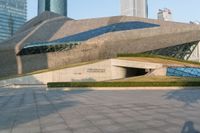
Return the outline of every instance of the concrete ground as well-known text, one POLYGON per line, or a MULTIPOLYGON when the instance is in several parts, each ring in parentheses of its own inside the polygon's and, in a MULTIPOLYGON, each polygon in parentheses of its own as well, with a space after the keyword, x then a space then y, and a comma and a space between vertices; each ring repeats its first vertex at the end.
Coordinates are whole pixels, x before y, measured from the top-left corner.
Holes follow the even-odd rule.
POLYGON ((30 87, 13 88, 9 87, 0 88, 0 133, 200 133, 200 89, 194 90, 189 89, 175 90, 136 90, 114 91, 72 91, 52 90, 46 91, 45 87, 34 86, 30 87))

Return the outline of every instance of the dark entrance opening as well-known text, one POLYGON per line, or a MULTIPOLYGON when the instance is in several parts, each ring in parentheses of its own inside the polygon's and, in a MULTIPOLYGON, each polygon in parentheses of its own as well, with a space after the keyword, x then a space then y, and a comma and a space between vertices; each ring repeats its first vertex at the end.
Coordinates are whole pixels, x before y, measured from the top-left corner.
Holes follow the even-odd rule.
POLYGON ((131 77, 139 76, 146 75, 148 73, 145 69, 135 68, 125 68, 126 70, 126 78, 131 77))

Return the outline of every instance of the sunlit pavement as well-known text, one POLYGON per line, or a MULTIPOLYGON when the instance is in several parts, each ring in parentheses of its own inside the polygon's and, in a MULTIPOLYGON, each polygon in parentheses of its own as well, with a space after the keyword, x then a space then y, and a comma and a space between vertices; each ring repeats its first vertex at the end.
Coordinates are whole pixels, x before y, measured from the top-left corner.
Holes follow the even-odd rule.
POLYGON ((0 133, 200 133, 200 89, 190 90, 186 89, 178 90, 157 90, 153 91, 149 90, 142 90, 110 91, 74 91, 52 90, 46 91, 46 87, 31 87, 12 88, 8 87, 0 88, 0 133))

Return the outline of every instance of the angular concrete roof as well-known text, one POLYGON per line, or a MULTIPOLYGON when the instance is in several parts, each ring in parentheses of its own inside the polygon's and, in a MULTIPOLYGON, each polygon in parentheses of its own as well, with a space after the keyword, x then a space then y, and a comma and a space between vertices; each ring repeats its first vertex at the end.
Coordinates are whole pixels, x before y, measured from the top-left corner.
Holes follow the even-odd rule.
MULTIPOLYGON (((52 19, 58 17, 63 17, 60 15, 52 12, 46 11, 44 12, 37 17, 34 18, 25 23, 17 32, 16 34, 21 33, 19 32, 23 32, 33 27, 35 27, 42 23, 43 22, 49 19, 52 19)), ((67 18, 65 19, 72 20, 71 18, 67 18)))
POLYGON ((74 20, 48 12, 41 15, 31 20, 24 25, 18 33, 14 35, 11 39, 4 42, 0 44, 0 60, 4 60, 0 66, 0 76, 10 75, 31 72, 38 70, 49 68, 55 68, 66 64, 101 59, 116 57, 117 53, 138 53, 177 45, 191 42, 200 41, 200 26, 181 23, 161 21, 157 20, 140 18, 123 16, 119 16, 100 18, 78 20, 74 20), (72 49, 68 51, 39 54, 23 56, 15 56, 23 47, 29 43, 36 42, 42 42, 51 41, 62 38, 68 36, 91 30, 112 24, 123 22, 134 22, 134 21, 160 25, 159 27, 153 27, 141 29, 129 30, 113 32, 106 33, 87 40, 83 42, 79 45, 72 49))

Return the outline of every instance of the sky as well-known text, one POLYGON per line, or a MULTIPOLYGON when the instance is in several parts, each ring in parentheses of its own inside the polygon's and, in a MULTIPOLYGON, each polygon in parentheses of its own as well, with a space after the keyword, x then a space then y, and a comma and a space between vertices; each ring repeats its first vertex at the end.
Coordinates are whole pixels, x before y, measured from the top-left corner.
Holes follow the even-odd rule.
MULTIPOLYGON (((68 0, 68 16, 74 19, 97 18, 96 17, 116 16, 120 15, 120 0, 68 0)), ((180 22, 184 22, 188 23, 190 21, 200 21, 200 10, 199 6, 200 4, 200 0, 148 0, 149 16, 149 18, 156 19, 157 19, 157 15, 158 9, 167 8, 168 8, 172 11, 173 15, 172 16, 174 21, 180 22)), ((28 20, 32 18, 37 15, 37 0, 28 0, 28 20)))

